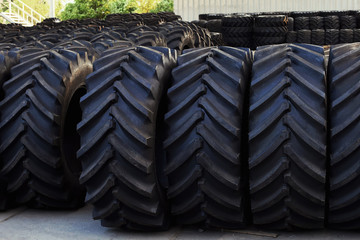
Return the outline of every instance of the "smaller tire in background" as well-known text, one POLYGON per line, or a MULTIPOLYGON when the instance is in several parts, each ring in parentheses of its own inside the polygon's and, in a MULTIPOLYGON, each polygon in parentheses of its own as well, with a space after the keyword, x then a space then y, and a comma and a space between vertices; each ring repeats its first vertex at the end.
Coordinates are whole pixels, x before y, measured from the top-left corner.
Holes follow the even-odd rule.
POLYGON ((311 42, 311 30, 306 30, 305 29, 297 31, 297 42, 300 43, 305 43, 310 44, 311 42))
POLYGON ((313 16, 309 18, 309 26, 310 30, 323 29, 324 29, 324 18, 320 16, 313 16))
POLYGON ((317 45, 325 45, 325 30, 323 29, 315 29, 317 30, 312 30, 311 33, 311 43, 317 45))
POLYGON ((294 18, 290 17, 288 17, 288 24, 287 25, 288 31, 294 31, 294 18))
POLYGON ((360 29, 353 29, 353 34, 354 38, 353 36, 353 42, 360 42, 360 29))
POLYGON ((206 28, 211 32, 216 32, 220 33, 221 31, 222 24, 222 20, 220 19, 215 19, 207 21, 206 28))
POLYGON ((325 16, 324 19, 324 26, 325 30, 332 29, 340 29, 340 22, 339 17, 335 15, 330 15, 332 16, 325 16))
POLYGON ((334 45, 339 43, 339 29, 326 29, 325 32, 325 44, 328 45, 334 45))
POLYGON ((340 16, 340 28, 343 29, 352 29, 356 28, 356 16, 348 15, 343 15, 345 16, 340 16))
POLYGON ((339 43, 352 43, 354 39, 354 33, 353 29, 340 29, 339 36, 339 43))
POLYGON ((310 28, 309 17, 295 17, 294 20, 294 28, 296 31, 303 30, 309 30, 310 28))
POLYGON ((286 42, 289 43, 296 43, 297 41, 297 31, 289 31, 287 34, 286 38, 286 42))
POLYGON ((285 15, 261 15, 255 17, 254 26, 257 27, 286 27, 288 23, 288 17, 285 15))

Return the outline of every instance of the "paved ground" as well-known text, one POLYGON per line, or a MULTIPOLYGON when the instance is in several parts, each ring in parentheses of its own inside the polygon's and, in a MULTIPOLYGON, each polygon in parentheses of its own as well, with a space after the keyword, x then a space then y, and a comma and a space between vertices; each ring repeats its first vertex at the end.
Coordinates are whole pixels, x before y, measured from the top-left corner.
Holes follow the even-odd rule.
POLYGON ((309 231, 292 233, 284 232, 261 232, 254 230, 246 230, 238 232, 204 231, 194 228, 185 228, 175 227, 166 232, 154 233, 143 233, 129 232, 105 228, 101 227, 99 221, 93 221, 91 217, 91 207, 86 207, 76 211, 43 211, 24 208, 20 208, 4 213, 0 213, 0 240, 49 240, 62 239, 85 240, 136 239, 167 239, 171 240, 180 239, 201 239, 206 240, 219 239, 264 239, 292 239, 296 240, 301 239, 305 240, 312 239, 360 239, 360 232, 334 231, 327 230, 321 231, 309 231))

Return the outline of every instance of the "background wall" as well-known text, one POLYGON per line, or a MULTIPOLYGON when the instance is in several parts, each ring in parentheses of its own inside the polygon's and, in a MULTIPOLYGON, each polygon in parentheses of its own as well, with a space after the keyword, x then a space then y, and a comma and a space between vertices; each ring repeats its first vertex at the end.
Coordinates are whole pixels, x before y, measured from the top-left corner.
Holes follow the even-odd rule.
POLYGON ((198 19, 198 15, 202 13, 241 13, 260 12, 283 11, 323 11, 332 10, 360 10, 360 0, 174 0, 174 7, 175 13, 182 16, 183 20, 190 21, 198 19))

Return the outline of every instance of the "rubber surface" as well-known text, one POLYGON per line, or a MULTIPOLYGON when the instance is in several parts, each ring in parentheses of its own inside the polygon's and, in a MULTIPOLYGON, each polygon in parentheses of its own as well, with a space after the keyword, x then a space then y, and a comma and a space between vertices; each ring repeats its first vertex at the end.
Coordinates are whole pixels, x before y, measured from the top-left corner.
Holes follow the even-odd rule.
POLYGON ((250 50, 246 49, 225 47, 207 48, 188 51, 178 58, 178 66, 172 71, 172 82, 168 92, 168 110, 164 117, 167 129, 164 144, 164 148, 166 152, 166 164, 164 173, 168 178, 169 185, 168 196, 171 202, 171 213, 179 224, 203 224, 209 227, 226 228, 238 228, 244 225, 245 221, 244 213, 245 209, 244 186, 245 181, 244 156, 242 142, 244 110, 251 65, 250 50))
POLYGON ((326 162, 326 94, 324 56, 324 49, 318 46, 302 44, 283 44, 274 46, 259 47, 255 53, 250 92, 249 141, 249 159, 251 207, 254 224, 271 229, 292 229, 297 228, 314 229, 324 227, 325 202, 326 162))
POLYGON ((86 84, 88 92, 81 100, 83 115, 82 121, 77 125, 81 138, 81 147, 77 154, 83 166, 80 182, 86 186, 87 191, 86 202, 93 205, 93 219, 101 219, 101 224, 106 227, 120 227, 138 230, 166 230, 169 225, 169 217, 166 197, 157 174, 159 165, 161 161, 159 141, 160 141, 158 126, 161 122, 161 98, 165 91, 170 72, 175 63, 176 52, 167 48, 130 47, 126 48, 113 48, 106 51, 94 64, 94 72, 87 77, 86 84))
POLYGON ((3 168, 0 173, 1 178, 7 182, 7 194, 5 198, 0 200, 2 206, 15 203, 20 204, 28 204, 34 207, 64 209, 79 207, 83 205, 85 190, 79 183, 78 179, 81 169, 80 164, 76 160, 76 124, 68 123, 68 114, 73 114, 75 122, 77 114, 72 112, 72 107, 78 104, 71 102, 74 95, 82 93, 76 90, 84 88, 85 77, 92 71, 92 64, 88 57, 86 48, 76 48, 79 53, 66 49, 35 51, 31 54, 20 52, 20 63, 11 69, 11 78, 3 84, 4 98, 0 103, 1 116, 0 121, 0 156, 3 168))
POLYGON ((359 91, 360 87, 360 71, 356 66, 360 61, 360 43, 355 43, 332 46, 330 50, 329 71, 329 91, 330 107, 329 111, 330 127, 330 172, 329 215, 329 224, 331 228, 350 229, 359 229, 360 225, 360 206, 359 202, 360 192, 359 158, 360 150, 359 146, 360 128, 360 122, 358 121, 360 100, 360 96, 359 91))

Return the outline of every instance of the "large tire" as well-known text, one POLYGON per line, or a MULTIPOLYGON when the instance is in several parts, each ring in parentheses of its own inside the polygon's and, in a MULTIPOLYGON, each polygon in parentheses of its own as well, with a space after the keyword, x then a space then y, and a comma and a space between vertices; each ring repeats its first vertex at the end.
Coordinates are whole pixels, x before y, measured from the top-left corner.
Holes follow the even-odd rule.
POLYGON ((276 27, 286 27, 288 23, 288 17, 285 15, 259 15, 261 16, 256 16, 255 19, 254 26, 257 27, 271 27, 269 28, 276 27))
POLYGON ((324 17, 324 26, 325 30, 332 29, 339 29, 340 27, 340 21, 338 16, 334 15, 330 16, 328 16, 324 17))
POLYGON ((297 42, 299 43, 303 43, 310 44, 311 42, 311 31, 309 30, 299 30, 297 33, 297 42))
POLYGON ((87 49, 77 49, 80 53, 64 49, 37 52, 31 55, 20 56, 20 63, 11 69, 12 78, 4 83, 4 98, 0 103, 0 157, 3 167, 0 173, 0 178, 5 179, 7 186, 7 195, 0 202, 7 206, 6 202, 30 205, 34 207, 63 209, 76 208, 83 205, 85 193, 85 189, 80 185, 78 180, 81 170, 81 165, 76 159, 76 152, 80 140, 76 132, 76 121, 80 121, 79 101, 81 96, 84 92, 85 78, 92 70, 92 62, 88 60, 87 49))
POLYGON ((309 30, 310 28, 310 26, 309 17, 295 17, 294 20, 294 27, 295 31, 304 30, 309 30))
POLYGON ((318 30, 312 30, 311 33, 311 44, 318 45, 325 45, 325 30, 321 29, 316 29, 318 30))
POLYGON ((262 47, 255 52, 250 93, 249 138, 249 158, 251 207, 254 225, 261 225, 265 228, 276 229, 289 229, 298 228, 315 229, 324 227, 325 204, 326 160, 326 93, 324 58, 324 51, 322 47, 303 44, 285 44, 281 45, 262 47))
POLYGON ((340 29, 339 34, 339 42, 342 43, 352 43, 354 39, 354 33, 353 29, 340 29))
POLYGON ((309 18, 309 26, 310 30, 324 29, 324 18, 320 16, 314 16, 309 18))
POLYGON ((344 15, 346 16, 341 16, 340 19, 340 28, 343 29, 355 29, 357 27, 356 20, 356 16, 348 15, 344 15))
POLYGON ((289 31, 286 36, 286 42, 289 43, 296 43, 297 41, 297 32, 295 31, 289 31))
POLYGON ((94 72, 87 77, 86 82, 88 93, 80 100, 83 111, 83 118, 77 127, 81 137, 81 147, 77 154, 84 168, 80 180, 87 188, 86 202, 93 204, 93 219, 101 219, 102 226, 111 227, 121 227, 140 230, 160 230, 167 229, 169 225, 168 210, 165 194, 160 184, 157 174, 161 156, 157 150, 161 149, 158 128, 162 118, 160 106, 162 96, 165 89, 170 72, 175 63, 172 52, 167 48, 130 47, 107 50, 94 64, 94 72))
POLYGON ((338 44, 340 39, 338 38, 340 37, 339 30, 337 29, 326 29, 325 32, 325 44, 329 45, 333 45, 338 44))
POLYGON ((178 58, 178 67, 172 71, 173 81, 168 91, 168 111, 165 116, 165 122, 167 127, 164 148, 166 152, 166 163, 165 172, 169 183, 168 196, 171 201, 171 212, 179 224, 204 224, 208 227, 229 228, 238 228, 244 224, 245 220, 244 175, 244 149, 241 150, 244 119, 245 103, 251 64, 250 50, 225 47, 209 48, 188 51, 178 58))
POLYGON ((360 106, 360 96, 359 92, 360 80, 360 73, 359 68, 354 68, 360 61, 360 52, 359 54, 360 43, 332 46, 330 51, 329 72, 330 128, 330 167, 329 171, 330 181, 329 204, 329 214, 328 221, 330 227, 344 229, 360 229, 360 182, 359 159, 360 149, 358 140, 360 136, 360 123, 358 119, 360 106))
POLYGON ((354 29, 353 32, 353 42, 360 42, 360 29, 354 29))

